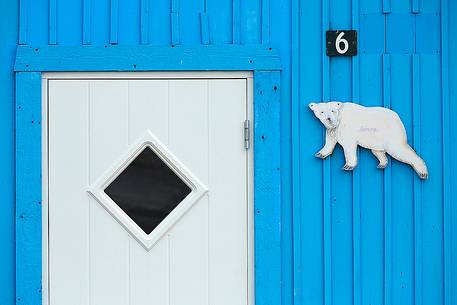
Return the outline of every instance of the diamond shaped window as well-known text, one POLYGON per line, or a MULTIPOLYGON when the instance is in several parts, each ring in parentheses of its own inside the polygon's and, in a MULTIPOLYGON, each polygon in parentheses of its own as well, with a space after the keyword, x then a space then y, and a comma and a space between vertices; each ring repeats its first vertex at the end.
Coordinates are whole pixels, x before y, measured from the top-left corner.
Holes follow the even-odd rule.
POLYGON ((148 250, 195 204, 206 194, 207 189, 192 172, 179 161, 166 146, 159 141, 151 132, 147 131, 135 144, 130 146, 124 155, 93 184, 88 191, 120 224, 148 250))
POLYGON ((152 151, 150 147, 146 147, 122 172, 105 190, 105 192, 146 234, 151 233, 170 213, 191 191, 188 185, 178 176, 152 151))

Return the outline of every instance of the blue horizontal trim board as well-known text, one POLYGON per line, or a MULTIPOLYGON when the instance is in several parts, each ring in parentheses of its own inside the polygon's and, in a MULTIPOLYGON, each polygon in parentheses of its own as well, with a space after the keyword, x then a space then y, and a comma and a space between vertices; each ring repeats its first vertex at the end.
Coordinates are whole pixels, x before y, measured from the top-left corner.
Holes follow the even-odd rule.
POLYGON ((132 71, 165 70, 170 71, 181 70, 281 70, 279 53, 273 49, 259 46, 197 46, 187 47, 183 46, 167 47, 145 45, 141 46, 94 46, 85 45, 81 46, 46 46, 42 47, 18 46, 15 65, 15 71, 132 71))

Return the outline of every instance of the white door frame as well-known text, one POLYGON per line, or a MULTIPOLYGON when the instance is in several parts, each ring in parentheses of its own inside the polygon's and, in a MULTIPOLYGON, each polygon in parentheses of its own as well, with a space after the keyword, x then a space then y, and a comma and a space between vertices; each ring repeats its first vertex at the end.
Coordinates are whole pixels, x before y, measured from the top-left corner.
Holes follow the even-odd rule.
MULTIPOLYGON (((246 79, 247 97, 246 95, 247 105, 247 118, 253 123, 253 72, 249 71, 211 71, 197 72, 180 71, 178 72, 47 72, 41 74, 42 78, 42 305, 49 305, 49 281, 50 277, 49 270, 49 221, 48 217, 49 209, 49 199, 48 176, 49 171, 48 136, 48 107, 49 103, 48 98, 49 81, 59 79, 117 80, 154 79, 246 79)), ((247 255, 248 263, 248 297, 247 304, 251 305, 255 305, 254 256, 254 164, 253 144, 251 140, 251 147, 247 154, 247 171, 248 179, 247 192, 248 196, 247 200, 248 230, 248 251, 247 255)))

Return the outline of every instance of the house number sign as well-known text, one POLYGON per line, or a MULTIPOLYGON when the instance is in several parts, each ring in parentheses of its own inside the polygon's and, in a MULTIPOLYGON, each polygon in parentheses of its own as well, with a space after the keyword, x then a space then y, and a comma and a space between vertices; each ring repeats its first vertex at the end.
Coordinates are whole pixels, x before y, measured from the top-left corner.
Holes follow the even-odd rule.
POLYGON ((357 31, 353 30, 338 30, 334 31, 326 31, 326 52, 328 56, 353 56, 357 55, 357 31))

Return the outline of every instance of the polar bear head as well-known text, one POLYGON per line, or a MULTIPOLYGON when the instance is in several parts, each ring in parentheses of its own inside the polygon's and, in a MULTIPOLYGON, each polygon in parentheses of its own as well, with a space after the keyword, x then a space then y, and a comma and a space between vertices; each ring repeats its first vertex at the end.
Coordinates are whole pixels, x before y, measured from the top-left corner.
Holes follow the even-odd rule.
POLYGON ((322 102, 320 103, 310 103, 309 108, 313 111, 315 115, 322 123, 327 129, 333 129, 339 126, 340 118, 340 111, 343 103, 339 102, 322 102))

